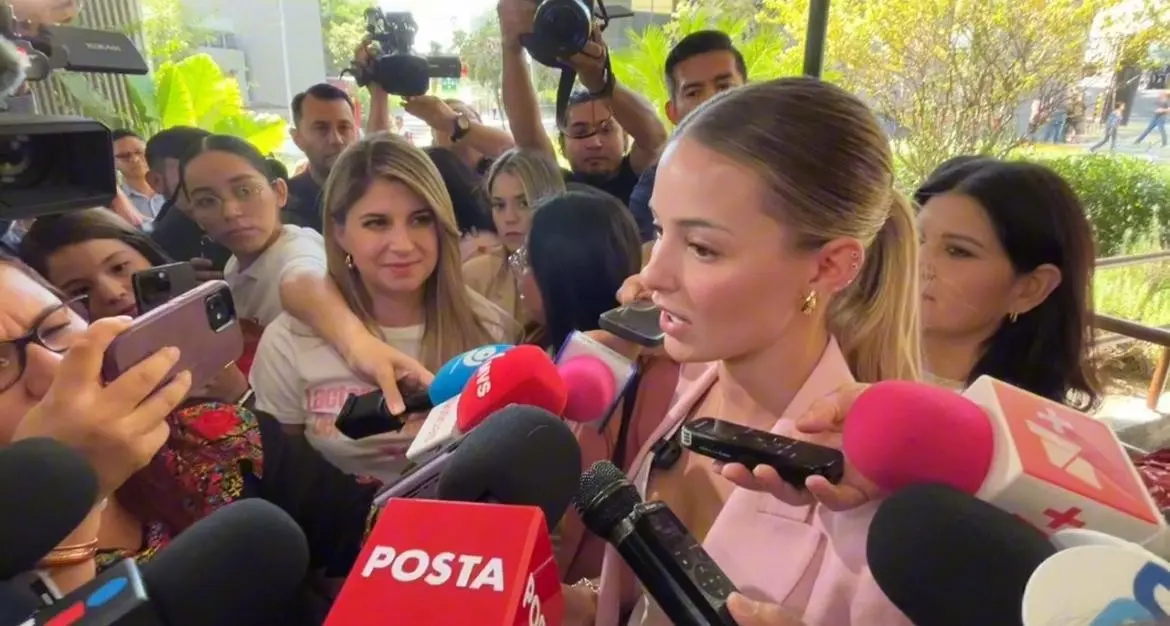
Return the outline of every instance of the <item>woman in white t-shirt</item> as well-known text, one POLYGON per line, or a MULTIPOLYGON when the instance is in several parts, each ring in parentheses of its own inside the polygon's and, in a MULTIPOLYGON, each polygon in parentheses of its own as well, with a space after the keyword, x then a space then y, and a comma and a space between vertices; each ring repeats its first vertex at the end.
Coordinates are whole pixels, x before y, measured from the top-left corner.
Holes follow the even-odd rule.
MULTIPOLYGON (((325 237, 329 274, 351 309, 373 333, 433 371, 453 355, 481 345, 516 339, 518 327, 503 311, 463 285, 459 241, 451 200, 435 167, 425 153, 396 136, 385 134, 369 137, 346 150, 335 163, 325 189, 325 237)), ((333 423, 347 396, 372 390, 331 346, 307 326, 284 314, 265 330, 251 372, 258 408, 279 418, 289 432, 303 432, 311 444, 342 471, 387 480, 395 478, 407 463, 403 455, 422 420, 413 420, 403 431, 354 440, 339 433, 333 423)))
POLYGON ((283 312, 280 296, 281 278, 288 273, 302 269, 325 270, 325 253, 322 235, 311 229, 282 224, 280 214, 288 199, 287 185, 277 171, 277 164, 267 159, 251 144, 237 137, 214 135, 203 139, 198 148, 181 161, 180 171, 186 211, 212 239, 228 248, 233 254, 225 266, 224 277, 231 287, 239 317, 262 327, 268 325, 283 312))

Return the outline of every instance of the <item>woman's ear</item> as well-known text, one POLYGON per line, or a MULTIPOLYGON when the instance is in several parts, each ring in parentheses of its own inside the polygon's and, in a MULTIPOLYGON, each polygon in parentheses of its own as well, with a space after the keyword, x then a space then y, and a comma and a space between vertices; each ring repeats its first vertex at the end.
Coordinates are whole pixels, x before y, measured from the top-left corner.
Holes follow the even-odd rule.
POLYGON ((1060 284, 1062 280, 1061 270, 1052 264, 1042 264, 1033 270, 1018 277, 1014 286, 1014 291, 1010 306, 1009 313, 1021 314, 1026 313, 1043 303, 1060 284))
POLYGON ((828 242, 816 252, 816 272, 812 287, 823 295, 832 294, 842 291, 852 283, 860 274, 862 265, 865 261, 865 249, 857 239, 842 237, 828 242))
POLYGON ((272 184, 272 188, 276 196, 277 206, 279 209, 283 209, 286 205, 288 201, 288 188, 285 180, 278 178, 272 184))

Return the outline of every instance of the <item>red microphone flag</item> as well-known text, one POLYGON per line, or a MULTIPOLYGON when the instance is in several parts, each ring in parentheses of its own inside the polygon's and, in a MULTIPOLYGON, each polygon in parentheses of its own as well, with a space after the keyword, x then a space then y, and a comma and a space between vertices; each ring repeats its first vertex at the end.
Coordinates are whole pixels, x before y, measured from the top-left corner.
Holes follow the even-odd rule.
POLYGON ((407 624, 474 624, 478 626, 561 626, 564 608, 560 582, 543 513, 538 507, 393 498, 388 502, 325 622, 325 626, 382 626, 388 622, 407 624))

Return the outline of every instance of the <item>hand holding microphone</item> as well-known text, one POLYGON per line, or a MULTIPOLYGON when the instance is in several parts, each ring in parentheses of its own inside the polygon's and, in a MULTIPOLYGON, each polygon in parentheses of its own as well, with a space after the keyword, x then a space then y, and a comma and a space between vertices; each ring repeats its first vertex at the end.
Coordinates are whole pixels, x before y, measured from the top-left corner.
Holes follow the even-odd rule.
MULTIPOLYGON (((844 475, 837 485, 820 475, 808 476, 802 489, 783 480, 773 467, 761 463, 751 470, 738 462, 719 466, 720 475, 742 488, 767 493, 789 505, 802 506, 817 502, 829 509, 838 511, 856 508, 875 498, 879 493, 877 487, 858 472, 846 459, 844 475)), ((833 448, 841 448, 843 421, 855 401, 869 386, 865 384, 853 383, 842 387, 829 396, 816 400, 805 413, 796 419, 793 438, 833 448)))

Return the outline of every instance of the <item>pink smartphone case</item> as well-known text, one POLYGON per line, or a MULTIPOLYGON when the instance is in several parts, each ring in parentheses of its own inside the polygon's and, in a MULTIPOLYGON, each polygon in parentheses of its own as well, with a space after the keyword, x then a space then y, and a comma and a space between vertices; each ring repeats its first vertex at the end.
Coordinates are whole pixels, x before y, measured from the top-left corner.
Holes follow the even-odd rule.
POLYGON ((164 347, 173 346, 180 350, 180 359, 168 375, 167 380, 184 370, 190 370, 192 375, 192 389, 198 389, 208 384, 228 366, 241 356, 244 344, 243 336, 228 284, 223 281, 209 281, 136 318, 131 327, 115 338, 105 353, 102 370, 103 380, 108 384, 132 367, 164 347), (211 329, 205 303, 210 296, 218 293, 231 304, 232 320, 218 331, 211 329))

